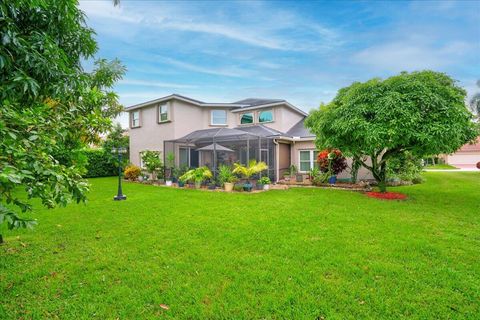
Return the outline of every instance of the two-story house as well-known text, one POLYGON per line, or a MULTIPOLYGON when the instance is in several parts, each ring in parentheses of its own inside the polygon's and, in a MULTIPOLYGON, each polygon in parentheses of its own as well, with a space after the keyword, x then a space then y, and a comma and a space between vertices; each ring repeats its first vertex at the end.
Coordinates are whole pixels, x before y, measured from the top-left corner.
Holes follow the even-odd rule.
POLYGON ((300 172, 307 172, 314 166, 317 153, 314 143, 315 136, 304 127, 304 121, 307 115, 305 112, 284 100, 270 99, 247 99, 231 103, 208 103, 175 94, 128 107, 130 130, 130 162, 141 167, 141 153, 147 150, 160 151, 164 158, 169 153, 174 153, 176 166, 196 167, 205 165, 215 170, 220 164, 231 164, 235 162, 247 163, 250 158, 266 162, 269 167, 269 177, 276 182, 291 165, 295 165, 300 172))

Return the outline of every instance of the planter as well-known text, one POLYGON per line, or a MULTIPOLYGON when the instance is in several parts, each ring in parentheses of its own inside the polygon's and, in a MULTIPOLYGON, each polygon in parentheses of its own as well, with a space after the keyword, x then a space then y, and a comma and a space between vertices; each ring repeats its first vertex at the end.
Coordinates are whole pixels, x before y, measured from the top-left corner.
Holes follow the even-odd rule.
POLYGON ((256 185, 256 189, 259 190, 263 190, 265 185, 263 184, 257 183, 256 185))
POLYGON ((157 182, 162 184, 166 181, 164 179, 158 179, 157 182))
POLYGON ((244 191, 251 192, 251 191, 253 187, 253 186, 248 180, 247 182, 243 184, 243 187, 244 191))
POLYGON ((181 181, 178 181, 178 187, 183 188, 185 185, 185 183, 181 181))
POLYGON ((224 185, 224 190, 227 192, 232 192, 234 185, 235 184, 231 183, 225 182, 224 185))
POLYGON ((200 189, 202 184, 202 183, 200 180, 199 182, 195 182, 195 187, 196 189, 200 189))
POLYGON ((208 189, 211 190, 215 190, 216 189, 216 185, 208 185, 208 189))
POLYGON ((335 175, 331 176, 328 180, 328 183, 331 184, 335 184, 337 180, 337 176, 335 175))
POLYGON ((172 180, 168 180, 165 182, 166 186, 170 186, 168 187, 172 186, 172 180))
POLYGON ((264 186, 263 184, 263 190, 269 190, 270 189, 270 185, 269 184, 265 184, 264 186))

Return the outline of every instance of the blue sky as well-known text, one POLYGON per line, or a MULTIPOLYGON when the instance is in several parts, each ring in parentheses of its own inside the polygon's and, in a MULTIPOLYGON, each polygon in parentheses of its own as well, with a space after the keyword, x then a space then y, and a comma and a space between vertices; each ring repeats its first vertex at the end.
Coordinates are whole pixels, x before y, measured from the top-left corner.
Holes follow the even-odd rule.
MULTIPOLYGON (((121 102, 126 106, 175 93, 210 102, 231 102, 249 97, 285 99, 306 111, 332 99, 338 89, 356 81, 364 81, 374 77, 387 77, 404 70, 409 71, 427 69, 445 72, 455 78, 471 94, 476 90, 475 83, 480 77, 480 1, 420 1, 416 2, 348 1, 308 2, 268 1, 214 2, 186 1, 171 2, 157 1, 122 1, 118 8, 108 1, 80 1, 80 8, 86 12, 88 25, 95 29, 100 49, 97 57, 113 59, 117 56, 126 66, 129 72, 116 87, 121 102)), ((122 124, 126 126, 125 117, 121 117, 122 124)))

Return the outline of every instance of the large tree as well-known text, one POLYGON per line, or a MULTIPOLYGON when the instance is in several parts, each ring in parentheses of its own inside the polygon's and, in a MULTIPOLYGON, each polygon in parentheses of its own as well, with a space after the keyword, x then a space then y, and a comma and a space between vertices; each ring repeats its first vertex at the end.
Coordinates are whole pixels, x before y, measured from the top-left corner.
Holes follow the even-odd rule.
POLYGON ((125 68, 117 61, 96 60, 92 72, 85 72, 81 62, 92 61, 98 49, 93 30, 87 27, 84 16, 75 0, 11 0, 0 2, 0 28, 1 32, 0 61, 0 226, 5 222, 9 228, 32 226, 34 221, 20 216, 19 211, 25 212, 31 210, 28 199, 38 197, 45 206, 65 205, 71 201, 83 202, 89 185, 80 176, 84 162, 74 161, 78 150, 90 143, 98 141, 98 136, 111 128, 111 118, 119 114, 122 108, 115 93, 111 89, 114 84, 125 73, 125 68), (65 149, 71 150, 69 165, 61 165, 55 157, 65 149))
POLYGON ((306 121, 306 125, 316 136, 316 143, 319 148, 338 148, 348 155, 360 160, 364 167, 371 171, 381 190, 386 191, 386 168, 388 160, 408 151, 413 155, 421 157, 426 155, 451 153, 478 136, 479 132, 465 103, 466 92, 445 74, 431 71, 423 71, 409 73, 405 72, 384 80, 376 78, 363 83, 357 82, 340 90, 332 102, 311 113, 306 121))

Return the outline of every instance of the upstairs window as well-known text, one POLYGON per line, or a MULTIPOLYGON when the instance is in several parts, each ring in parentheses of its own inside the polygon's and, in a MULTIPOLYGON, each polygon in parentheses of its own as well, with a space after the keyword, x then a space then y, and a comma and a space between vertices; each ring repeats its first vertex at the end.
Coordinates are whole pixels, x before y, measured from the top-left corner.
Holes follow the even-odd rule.
POLYGON ((169 120, 168 108, 167 104, 163 104, 158 106, 158 111, 159 117, 158 115, 159 122, 165 122, 169 120))
POLYGON ((270 110, 259 111, 258 122, 261 123, 268 122, 272 122, 273 120, 273 112, 274 111, 270 110))
POLYGON ((131 113, 131 126, 132 128, 139 127, 140 125, 140 111, 134 111, 132 112, 131 113))
POLYGON ((227 125, 227 114, 226 110, 212 110, 211 113, 211 125, 227 125))
POLYGON ((240 124, 252 124, 254 119, 253 113, 245 113, 241 115, 240 124))

